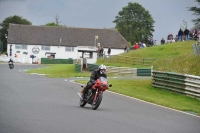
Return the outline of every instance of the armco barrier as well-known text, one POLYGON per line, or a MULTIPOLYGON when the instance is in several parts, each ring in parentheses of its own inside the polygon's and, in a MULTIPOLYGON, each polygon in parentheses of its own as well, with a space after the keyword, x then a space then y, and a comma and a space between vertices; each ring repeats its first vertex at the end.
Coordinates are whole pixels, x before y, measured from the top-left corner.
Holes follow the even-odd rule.
MULTIPOLYGON (((124 75, 139 76, 151 76, 152 69, 148 68, 150 69, 146 68, 136 68, 122 67, 106 66, 107 70, 106 71, 107 74, 111 73, 110 74, 120 75, 124 75)), ((97 69, 98 69, 99 65, 95 64, 87 64, 87 67, 89 71, 93 71, 97 69)), ((75 70, 80 72, 81 70, 82 72, 81 65, 76 64, 75 66, 75 70)))
MULTIPOLYGON (((151 76, 151 73, 152 69, 148 68, 150 69, 146 68, 133 68, 125 67, 121 67, 107 66, 106 69, 107 67, 106 73, 110 73, 118 75, 125 75, 140 76, 151 76)), ((92 64, 87 64, 88 68, 89 71, 93 71, 99 68, 97 67, 100 65, 92 64)))
POLYGON ((191 45, 193 46, 194 54, 196 55, 200 54, 200 46, 196 44, 191 45))
POLYGON ((106 72, 107 74, 111 73, 109 74, 122 75, 128 75, 137 76, 137 68, 131 68, 125 67, 121 67, 107 66, 106 68, 107 68, 106 72))
POLYGON ((99 65, 93 64, 87 64, 87 66, 89 71, 93 71, 97 69, 98 69, 99 65))
POLYGON ((75 71, 80 72, 82 71, 82 67, 81 64, 75 64, 75 71))
POLYGON ((137 76, 151 76, 152 69, 142 68, 137 68, 137 76))
POLYGON ((185 74, 182 74, 167 72, 153 71, 152 81, 152 85, 157 88, 167 89, 170 90, 174 91, 188 95, 196 97, 200 97, 200 77, 198 76, 189 75, 185 74))
POLYGON ((73 59, 53 59, 45 58, 41 58, 41 64, 73 64, 73 59))

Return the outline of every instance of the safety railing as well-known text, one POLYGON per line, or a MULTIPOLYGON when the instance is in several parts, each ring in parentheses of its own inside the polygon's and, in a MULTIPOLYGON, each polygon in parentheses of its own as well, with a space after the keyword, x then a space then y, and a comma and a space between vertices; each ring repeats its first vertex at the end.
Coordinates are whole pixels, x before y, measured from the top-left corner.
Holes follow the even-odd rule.
POLYGON ((200 98, 200 77, 198 76, 189 75, 185 74, 182 74, 167 72, 153 71, 152 74, 152 85, 157 88, 167 89, 173 91, 196 97, 200 98))

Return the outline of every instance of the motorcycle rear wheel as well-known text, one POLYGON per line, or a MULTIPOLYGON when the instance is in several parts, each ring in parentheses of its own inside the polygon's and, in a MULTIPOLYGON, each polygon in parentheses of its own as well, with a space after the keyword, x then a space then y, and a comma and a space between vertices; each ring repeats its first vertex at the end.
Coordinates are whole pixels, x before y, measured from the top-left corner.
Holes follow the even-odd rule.
POLYGON ((94 100, 92 104, 92 109, 95 110, 98 108, 102 100, 103 96, 102 94, 99 94, 95 102, 94 100))

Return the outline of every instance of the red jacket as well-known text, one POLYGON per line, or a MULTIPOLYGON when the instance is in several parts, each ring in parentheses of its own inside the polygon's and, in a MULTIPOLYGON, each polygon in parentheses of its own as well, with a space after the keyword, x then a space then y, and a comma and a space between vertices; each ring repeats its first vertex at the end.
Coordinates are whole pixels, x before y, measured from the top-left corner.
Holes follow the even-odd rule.
POLYGON ((141 47, 137 44, 135 44, 134 47, 134 49, 137 49, 141 47))

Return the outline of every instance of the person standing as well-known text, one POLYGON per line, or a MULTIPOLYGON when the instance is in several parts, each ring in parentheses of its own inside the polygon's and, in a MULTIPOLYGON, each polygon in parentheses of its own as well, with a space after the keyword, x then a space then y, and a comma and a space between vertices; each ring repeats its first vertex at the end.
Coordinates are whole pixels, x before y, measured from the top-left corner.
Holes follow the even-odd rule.
POLYGON ((111 49, 109 45, 108 50, 107 52, 109 57, 110 57, 111 49))
POLYGON ((189 30, 186 28, 184 32, 185 37, 185 41, 188 41, 189 39, 189 30))
POLYGON ((179 41, 182 41, 183 32, 181 28, 180 29, 178 33, 179 41))
POLYGON ((165 42, 164 38, 162 38, 161 42, 161 46, 163 44, 165 44, 165 42))
POLYGON ((127 46, 124 47, 124 52, 127 52, 127 46))
POLYGON ((103 45, 101 48, 101 52, 99 53, 101 53, 101 57, 104 57, 104 50, 103 45))

